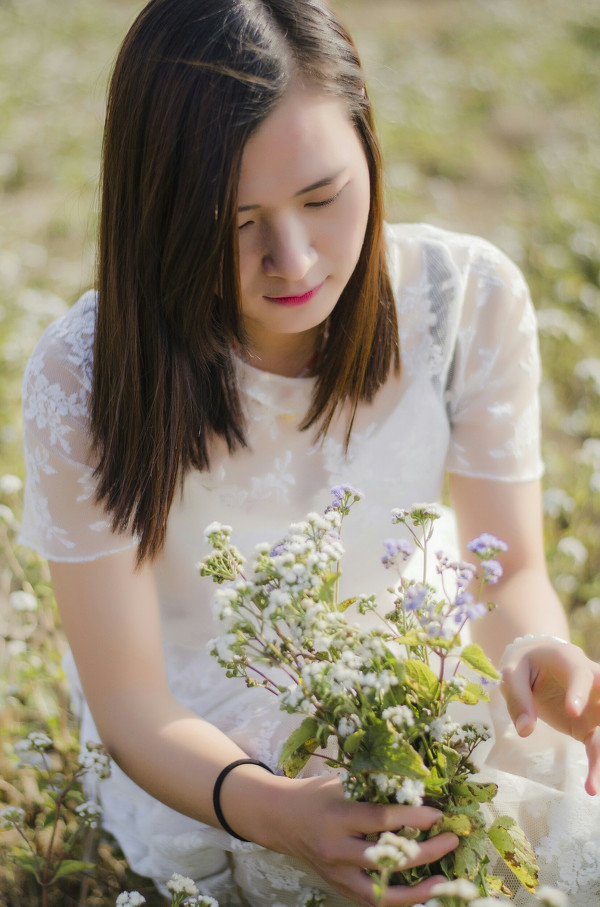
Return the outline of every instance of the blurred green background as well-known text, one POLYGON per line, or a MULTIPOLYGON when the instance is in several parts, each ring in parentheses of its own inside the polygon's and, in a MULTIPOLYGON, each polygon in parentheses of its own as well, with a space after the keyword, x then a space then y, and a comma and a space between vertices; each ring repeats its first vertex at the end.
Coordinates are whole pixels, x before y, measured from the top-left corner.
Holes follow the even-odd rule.
MULTIPOLYGON (((544 429, 546 542, 551 575, 569 615, 574 639, 600 660, 600 135, 600 6, 597 0, 383 0, 335 0, 334 4, 352 30, 363 57, 385 153, 388 220, 420 220, 485 236, 510 254, 526 273, 538 312, 544 369, 542 396, 544 429)), ((142 3, 131 0, 0 0, 0 474, 23 477, 19 406, 20 384, 25 361, 44 327, 63 312, 92 282, 100 147, 106 83, 119 42, 142 3)), ((38 727, 50 726, 68 751, 71 731, 65 720, 65 693, 59 658, 63 638, 53 628, 54 612, 44 564, 14 544, 21 494, 0 480, 0 802, 35 801, 27 772, 15 766, 13 741, 38 727), (31 588, 41 600, 38 612, 17 612, 8 604, 11 591, 31 588)), ((126 877, 123 863, 112 845, 101 843, 99 881, 82 891, 65 887, 55 903, 110 904, 126 877)), ((36 890, 6 866, 0 870, 0 898, 9 905, 38 904, 36 890)))

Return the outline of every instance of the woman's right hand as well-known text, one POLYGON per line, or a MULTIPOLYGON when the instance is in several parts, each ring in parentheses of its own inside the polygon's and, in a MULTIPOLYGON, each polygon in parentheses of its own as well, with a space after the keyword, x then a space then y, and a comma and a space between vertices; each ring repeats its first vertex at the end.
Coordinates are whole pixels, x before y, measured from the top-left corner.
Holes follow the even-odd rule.
MULTIPOLYGON (((425 830, 431 828, 442 814, 433 808, 396 805, 378 805, 352 801, 346 798, 340 780, 323 776, 293 780, 279 776, 271 776, 259 766, 240 766, 230 774, 221 794, 221 802, 225 815, 237 833, 272 850, 299 858, 307 864, 337 892, 362 907, 372 907, 376 904, 372 880, 364 870, 377 868, 366 852, 373 842, 365 840, 365 836, 410 826, 425 830)), ((424 902, 431 894, 431 889, 446 878, 436 876, 413 887, 389 886, 383 903, 388 907, 406 907, 424 902)), ((418 856, 406 863, 406 868, 435 862, 458 845, 458 839, 454 834, 444 833, 420 843, 418 856)))

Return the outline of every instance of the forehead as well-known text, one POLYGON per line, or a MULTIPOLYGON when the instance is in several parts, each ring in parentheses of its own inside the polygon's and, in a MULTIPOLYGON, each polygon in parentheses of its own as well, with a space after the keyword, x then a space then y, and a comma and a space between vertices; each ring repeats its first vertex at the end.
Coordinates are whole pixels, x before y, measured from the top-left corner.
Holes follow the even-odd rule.
POLYGON ((357 155, 362 155, 362 145, 342 100, 327 94, 301 88, 291 88, 247 142, 242 157, 239 187, 239 204, 269 204, 272 197, 289 194, 293 195, 301 189, 349 166, 357 155))

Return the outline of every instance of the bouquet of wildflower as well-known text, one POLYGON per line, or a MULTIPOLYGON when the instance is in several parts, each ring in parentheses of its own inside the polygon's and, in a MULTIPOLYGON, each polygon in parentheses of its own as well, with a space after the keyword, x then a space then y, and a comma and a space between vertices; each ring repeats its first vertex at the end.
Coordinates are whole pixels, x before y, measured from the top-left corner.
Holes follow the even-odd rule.
POLYGON ((291 526, 285 538, 275 545, 260 544, 250 565, 230 541, 231 527, 213 523, 204 531, 214 550, 198 567, 221 586, 215 597, 215 612, 225 631, 212 645, 212 653, 231 677, 243 677, 249 686, 261 686, 277 695, 282 710, 306 716, 281 749, 280 764, 287 776, 295 777, 313 755, 325 758, 329 766, 339 770, 346 793, 353 799, 377 803, 426 804, 443 811, 443 818, 428 832, 406 829, 375 846, 373 855, 380 869, 374 880, 382 895, 389 882, 411 884, 440 872, 450 879, 469 879, 482 896, 499 895, 503 883, 486 870, 490 841, 528 890, 535 891, 538 876, 534 855, 522 831, 510 817, 500 817, 487 829, 481 807, 496 796, 497 785, 474 780, 473 751, 490 734, 476 722, 459 725, 450 714, 452 702, 474 704, 489 698, 485 687, 500 680, 497 672, 478 645, 461 643, 461 633, 468 621, 481 617, 493 606, 480 600, 484 584, 497 582, 502 572, 497 556, 507 545, 486 533, 468 545, 481 565, 452 561, 440 551, 434 555, 442 593, 427 582, 429 545, 439 512, 429 504, 392 512, 393 523, 405 526, 404 537, 385 541, 384 567, 397 571, 389 613, 360 619, 379 607, 373 596, 338 600, 342 521, 362 495, 349 485, 333 489, 333 501, 324 514, 309 514, 303 522, 291 526), (461 839, 458 847, 435 864, 406 868, 414 843, 444 831, 454 832, 461 839), (402 578, 401 567, 416 549, 422 553, 423 573, 419 580, 402 578), (351 608, 358 612, 356 621, 350 620, 351 608))

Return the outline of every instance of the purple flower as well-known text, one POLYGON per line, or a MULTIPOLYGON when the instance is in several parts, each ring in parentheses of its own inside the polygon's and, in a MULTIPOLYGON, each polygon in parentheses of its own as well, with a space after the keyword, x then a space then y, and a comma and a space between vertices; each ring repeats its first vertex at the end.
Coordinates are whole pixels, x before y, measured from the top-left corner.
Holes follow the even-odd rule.
POLYGON ((335 497, 338 502, 346 495, 354 497, 361 500, 364 496, 362 492, 356 489, 351 484, 341 484, 331 489, 331 494, 335 497))
POLYGON ((485 616, 488 612, 488 608, 483 602, 477 602, 467 607, 466 607, 464 612, 466 617, 470 620, 478 620, 485 616))
POLYGON ((414 584, 407 589, 404 596, 404 606, 407 611, 417 611, 421 609, 428 595, 429 590, 427 586, 420 584, 414 584))
POLYGON ((489 584, 496 584, 503 575, 503 569, 501 564, 495 559, 482 561, 483 575, 484 581, 489 584))
POLYGON ((483 533, 467 544, 467 550, 474 552, 480 559, 488 560, 495 557, 499 552, 508 550, 507 544, 490 533, 483 533))
POLYGON ((278 543, 270 552, 270 557, 275 557, 283 553, 287 550, 285 543, 278 543))
POLYGON ((401 560, 405 561, 413 554, 414 548, 408 540, 404 539, 399 539, 389 538, 384 541, 384 546, 386 550, 386 554, 381 557, 382 562, 387 569, 395 565, 397 556, 401 554, 401 560))

